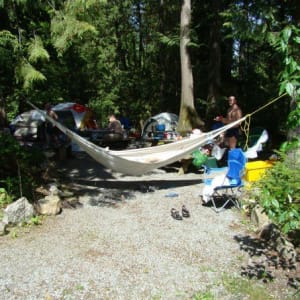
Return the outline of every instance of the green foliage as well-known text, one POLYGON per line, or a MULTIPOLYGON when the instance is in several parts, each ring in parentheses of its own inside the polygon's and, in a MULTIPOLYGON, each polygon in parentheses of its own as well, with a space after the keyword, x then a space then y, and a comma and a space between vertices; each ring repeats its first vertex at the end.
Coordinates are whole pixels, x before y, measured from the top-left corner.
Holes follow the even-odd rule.
POLYGON ((1 31, 0 32, 0 45, 3 47, 12 46, 10 47, 14 50, 12 51, 16 51, 19 46, 17 38, 11 32, 7 30, 3 30, 1 31))
POLYGON ((225 288, 232 294, 236 296, 235 298, 238 299, 261 300, 271 300, 273 297, 269 295, 268 291, 262 286, 259 285, 254 281, 244 278, 239 277, 234 275, 230 275, 224 274, 222 279, 222 283, 225 288))
POLYGON ((204 291, 206 292, 199 292, 194 295, 192 299, 195 300, 215 300, 216 298, 213 294, 213 293, 209 291, 204 291))
POLYGON ((261 205, 266 213, 273 222, 279 226, 284 233, 289 233, 295 230, 300 230, 300 178, 299 161, 295 158, 281 153, 282 160, 277 162, 266 174, 259 182, 260 192, 257 198, 258 203, 261 205))
POLYGON ((41 225, 42 223, 42 216, 35 216, 31 218, 29 222, 30 224, 35 225, 41 225))
POLYGON ((0 208, 1 208, 8 204, 12 202, 12 198, 7 192, 4 188, 0 188, 0 208))
POLYGON ((34 66, 29 63, 24 59, 25 60, 20 61, 20 63, 18 66, 17 70, 17 74, 18 82, 23 82, 23 86, 24 90, 27 90, 32 87, 34 82, 38 81, 42 81, 46 80, 46 77, 40 72, 36 69, 35 70, 34 66))
POLYGON ((88 9, 90 9, 94 6, 98 6, 97 1, 85 1, 84 6, 81 0, 77 0, 75 1, 67 1, 63 10, 61 11, 55 11, 55 14, 51 21, 51 31, 52 39, 54 46, 61 55, 72 45, 78 40, 82 40, 84 35, 89 32, 94 34, 98 33, 95 27, 83 19, 84 15, 88 14, 88 9))
POLYGON ((39 184, 41 179, 41 171, 38 165, 43 159, 43 154, 39 151, 31 149, 31 150, 21 147, 12 135, 2 134, 0 136, 0 163, 1 167, 0 172, 0 186, 5 189, 12 200, 14 200, 21 196, 25 196, 29 199, 33 198, 32 190, 39 184))
POLYGON ((45 48, 44 49, 43 43, 40 37, 36 36, 35 37, 35 38, 31 40, 29 45, 28 48, 29 58, 28 58, 30 63, 35 63, 41 60, 44 61, 49 61, 50 57, 49 54, 45 48))
POLYGON ((177 35, 168 36, 158 33, 158 35, 160 42, 170 47, 174 47, 179 48, 180 43, 180 39, 177 33, 177 35))

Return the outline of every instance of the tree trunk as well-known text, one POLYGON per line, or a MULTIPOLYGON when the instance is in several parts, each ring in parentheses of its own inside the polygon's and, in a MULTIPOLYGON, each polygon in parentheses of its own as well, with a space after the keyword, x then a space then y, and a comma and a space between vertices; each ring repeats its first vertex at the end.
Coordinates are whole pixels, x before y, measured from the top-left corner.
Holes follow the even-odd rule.
MULTIPOLYGON (((288 155, 289 157, 294 163, 293 165, 297 168, 299 167, 300 161, 300 147, 297 147, 289 151, 288 155)), ((287 139, 287 140, 291 142, 294 140, 298 140, 300 143, 300 126, 295 126, 297 127, 288 130, 287 139)), ((292 97, 290 105, 291 111, 295 110, 297 107, 297 101, 296 97, 292 97)))
MULTIPOLYGON (((293 0, 292 3, 294 7, 293 16, 294 21, 297 27, 299 27, 300 23, 300 2, 293 0)), ((287 139, 288 137, 288 141, 297 140, 300 142, 300 127, 299 125, 294 128, 290 129, 289 128, 287 139)), ((298 146, 289 153, 290 158, 294 159, 295 164, 293 165, 297 168, 299 167, 300 161, 300 147, 298 146)), ((299 95, 295 92, 294 96, 291 99, 290 105, 290 109, 291 111, 295 110, 299 110, 297 107, 297 103, 299 103, 300 102, 299 95)))
POLYGON ((184 136, 194 128, 204 126, 203 122, 199 118, 194 106, 193 83, 193 77, 190 56, 188 52, 188 45, 190 41, 190 29, 189 29, 191 18, 191 0, 183 0, 181 9, 180 30, 180 48, 181 70, 181 103, 179 117, 179 121, 177 129, 178 133, 179 132, 184 136))
POLYGON ((8 124, 6 114, 5 103, 4 99, 0 98, 0 130, 4 129, 8 124))
POLYGON ((220 48, 221 36, 221 26, 222 24, 219 15, 221 2, 217 0, 213 0, 211 5, 212 5, 214 15, 214 19, 210 26, 209 43, 209 52, 210 54, 208 68, 208 94, 207 99, 208 103, 207 112, 206 110, 208 116, 216 114, 217 97, 218 98, 220 93, 221 79, 221 52, 220 48))

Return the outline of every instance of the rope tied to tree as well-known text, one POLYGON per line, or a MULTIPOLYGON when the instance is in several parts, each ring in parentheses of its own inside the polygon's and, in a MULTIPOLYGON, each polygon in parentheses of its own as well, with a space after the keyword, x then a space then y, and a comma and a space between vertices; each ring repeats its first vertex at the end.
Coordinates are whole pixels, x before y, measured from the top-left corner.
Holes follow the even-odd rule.
POLYGON ((285 93, 275 98, 268 102, 264 105, 260 107, 251 113, 250 113, 245 116, 245 120, 242 122, 245 124, 241 125, 243 124, 240 125, 241 129, 244 133, 246 137, 245 145, 246 151, 248 148, 249 136, 251 120, 252 115, 253 115, 269 106, 280 99, 287 95, 287 93, 285 93))

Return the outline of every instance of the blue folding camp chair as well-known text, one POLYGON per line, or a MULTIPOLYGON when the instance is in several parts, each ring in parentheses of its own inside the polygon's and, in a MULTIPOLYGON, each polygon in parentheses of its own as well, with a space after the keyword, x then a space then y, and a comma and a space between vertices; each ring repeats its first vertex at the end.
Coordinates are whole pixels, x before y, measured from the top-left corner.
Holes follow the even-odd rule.
POLYGON ((212 179, 211 181, 205 182, 205 185, 211 185, 211 189, 209 188, 211 192, 205 202, 206 204, 210 202, 213 204, 213 208, 217 213, 221 211, 230 203, 234 205, 235 207, 240 208, 238 197, 242 190, 243 184, 242 178, 244 173, 245 165, 247 160, 243 152, 240 148, 229 150, 228 155, 228 159, 227 163, 228 167, 227 172, 223 175, 219 176, 218 179, 212 179), (217 182, 219 184, 214 186, 217 182))

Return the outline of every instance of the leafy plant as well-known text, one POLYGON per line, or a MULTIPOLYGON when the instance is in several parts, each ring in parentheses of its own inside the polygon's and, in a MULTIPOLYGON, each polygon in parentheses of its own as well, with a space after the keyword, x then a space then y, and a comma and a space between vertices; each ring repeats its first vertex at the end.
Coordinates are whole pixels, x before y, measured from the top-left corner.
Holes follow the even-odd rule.
POLYGON ((8 204, 12 202, 12 198, 7 192, 4 188, 0 188, 0 208, 1 208, 8 204))
POLYGON ((37 163, 42 161, 43 155, 40 151, 24 148, 26 147, 21 147, 14 137, 10 135, 2 134, 4 135, 0 135, 0 162, 1 166, 0 173, 0 183, 2 188, 6 190, 12 201, 21 196, 25 196, 29 199, 32 198, 32 191, 36 185, 41 181, 41 171, 37 163))
POLYGON ((40 216, 35 216, 30 219, 30 224, 37 225, 41 225, 42 223, 42 217, 40 216))
POLYGON ((300 172, 293 158, 282 153, 280 153, 282 160, 277 162, 274 166, 267 171, 265 176, 259 181, 260 193, 257 200, 271 220, 280 227, 283 232, 287 234, 295 230, 300 230, 300 172))
POLYGON ((209 291, 204 291, 206 292, 200 292, 196 293, 193 297, 193 300, 212 300, 216 299, 213 294, 213 293, 209 291))

